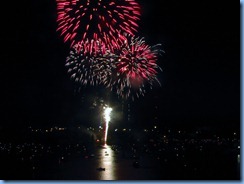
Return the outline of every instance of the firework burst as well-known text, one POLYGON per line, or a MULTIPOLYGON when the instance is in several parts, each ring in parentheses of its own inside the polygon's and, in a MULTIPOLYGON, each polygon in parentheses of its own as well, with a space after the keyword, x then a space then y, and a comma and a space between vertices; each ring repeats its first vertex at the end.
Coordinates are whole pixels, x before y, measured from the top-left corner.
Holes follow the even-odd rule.
POLYGON ((134 37, 135 36, 126 35, 127 39, 121 44, 120 48, 113 53, 109 53, 111 63, 115 63, 112 67, 111 75, 108 76, 104 84, 112 90, 116 90, 117 94, 123 98, 127 98, 131 97, 133 100, 135 96, 145 95, 146 90, 146 85, 152 87, 155 82, 160 83, 157 78, 158 70, 162 70, 156 63, 158 56, 162 51, 160 48, 161 45, 159 44, 152 46, 146 45, 144 38, 134 37))
POLYGON ((124 37, 120 33, 124 32, 133 35, 137 30, 138 26, 137 22, 140 16, 140 8, 138 4, 133 0, 69 0, 56 0, 57 4, 57 18, 58 26, 57 31, 59 31, 64 38, 64 42, 71 41, 71 46, 81 41, 81 42, 87 39, 92 39, 97 40, 101 39, 101 41, 107 44, 117 45, 116 41, 119 36, 124 37))
POLYGON ((68 73, 70 76, 70 78, 79 83, 82 85, 95 85, 100 84, 106 79, 108 75, 111 75, 110 71, 111 71, 110 67, 111 67, 110 63, 108 59, 108 54, 106 54, 107 50, 106 50, 105 46, 98 41, 91 40, 91 41, 87 40, 86 42, 82 43, 75 44, 71 49, 70 54, 66 59, 66 65, 65 65, 68 69, 68 73))

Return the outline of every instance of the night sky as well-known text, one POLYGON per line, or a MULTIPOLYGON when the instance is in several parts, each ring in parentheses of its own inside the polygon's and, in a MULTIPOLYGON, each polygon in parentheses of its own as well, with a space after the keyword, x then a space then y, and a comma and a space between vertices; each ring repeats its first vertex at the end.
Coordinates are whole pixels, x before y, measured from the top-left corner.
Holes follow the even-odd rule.
MULTIPOLYGON (((142 17, 140 23, 140 28, 137 36, 144 36, 147 43, 151 45, 161 43, 165 53, 159 58, 158 63, 164 71, 158 76, 163 87, 155 87, 144 96, 131 103, 134 121, 134 126, 146 126, 154 124, 149 121, 156 103, 158 107, 159 124, 175 127, 180 126, 187 127, 210 126, 222 128, 238 127, 240 123, 240 26, 234 22, 239 21, 239 7, 234 8, 229 4, 212 4, 212 1, 198 1, 194 4, 183 1, 176 2, 159 0, 138 0, 142 7, 142 17)), ((12 17, 3 14, 5 29, 1 35, 3 51, 0 64, 1 82, 1 127, 43 126, 62 125, 71 126, 78 122, 82 124, 84 120, 80 114, 86 114, 90 104, 86 103, 82 97, 87 99, 94 95, 110 99, 117 99, 113 93, 109 95, 102 88, 90 88, 82 89, 80 93, 76 92, 76 86, 69 78, 64 64, 69 51, 69 45, 65 43, 56 31, 57 26, 56 19, 56 5, 55 0, 34 0, 26 6, 15 6, 11 9, 12 17)), ((122 100, 118 99, 116 103, 120 104, 122 100)))

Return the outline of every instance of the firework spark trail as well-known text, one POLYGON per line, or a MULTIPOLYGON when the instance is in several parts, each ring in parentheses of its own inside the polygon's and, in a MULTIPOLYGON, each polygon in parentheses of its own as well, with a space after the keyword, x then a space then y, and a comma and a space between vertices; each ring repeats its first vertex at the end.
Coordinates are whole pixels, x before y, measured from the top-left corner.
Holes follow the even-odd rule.
POLYGON ((57 31, 59 31, 65 42, 70 41, 72 46, 79 42, 83 42, 87 39, 101 40, 103 42, 107 44, 112 44, 115 48, 117 45, 117 37, 123 39, 123 35, 120 34, 124 32, 133 35, 137 32, 138 26, 138 22, 141 16, 139 4, 133 0, 79 0, 56 0, 57 4, 57 18, 58 26, 57 31))
POLYGON ((64 38, 64 42, 71 42, 72 47, 69 55, 66 60, 66 65, 71 78, 83 85, 93 85, 102 84, 111 89, 116 91, 119 96, 126 98, 144 95, 146 91, 146 85, 152 87, 155 81, 160 84, 157 78, 158 70, 161 70, 156 62, 161 51, 160 44, 152 46, 146 45, 144 38, 134 37, 134 33, 137 32, 138 24, 137 22, 140 18, 140 5, 133 0, 95 0, 56 0, 58 16, 57 18, 58 26, 57 31, 59 31, 64 38))
POLYGON ((83 85, 96 85, 100 84, 114 91, 121 97, 127 99, 131 97, 133 101, 135 97, 139 98, 140 95, 144 95, 148 86, 151 88, 157 82, 160 86, 160 83, 157 78, 158 73, 161 69, 156 63, 158 56, 162 51, 159 44, 152 46, 147 45, 144 38, 135 37, 125 34, 126 40, 122 41, 119 48, 110 50, 101 42, 92 40, 88 40, 84 43, 78 43, 71 49, 70 54, 67 58, 67 62, 66 65, 71 78, 83 85))
POLYGON ((145 94, 146 90, 146 85, 152 87, 156 80, 160 86, 160 83, 157 78, 158 70, 162 70, 156 63, 158 56, 162 51, 160 48, 162 46, 159 44, 152 46, 147 45, 144 38, 135 37, 125 34, 126 40, 120 43, 120 47, 113 52, 109 52, 109 60, 115 64, 111 67, 112 71, 111 72, 112 74, 105 79, 104 84, 112 90, 115 89, 118 95, 124 98, 129 98, 130 96, 133 100, 135 96, 138 97, 145 94))
POLYGON ((111 71, 112 63, 108 60, 108 56, 110 55, 106 54, 108 52, 106 48, 101 42, 92 40, 91 41, 87 40, 86 42, 82 43, 75 44, 71 49, 69 56, 66 59, 66 65, 65 65, 68 69, 68 75, 69 73, 71 79, 74 79, 74 81, 79 83, 82 85, 92 85, 92 86, 100 84, 106 79, 108 75, 111 75, 111 71))
POLYGON ((111 119, 110 114, 111 116, 112 108, 108 107, 106 107, 104 111, 105 126, 105 138, 104 136, 105 145, 107 143, 107 139, 108 131, 109 123, 111 119))

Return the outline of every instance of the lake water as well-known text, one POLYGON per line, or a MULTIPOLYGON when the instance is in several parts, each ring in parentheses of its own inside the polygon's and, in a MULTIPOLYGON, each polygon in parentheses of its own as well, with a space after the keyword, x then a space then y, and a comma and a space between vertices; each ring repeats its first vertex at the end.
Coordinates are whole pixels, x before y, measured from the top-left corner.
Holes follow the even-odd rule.
POLYGON ((29 179, 34 180, 240 180, 240 159, 233 154, 223 155, 216 152, 209 152, 197 153, 193 152, 185 153, 166 153, 168 154, 161 153, 159 158, 159 155, 142 154, 140 155, 121 150, 118 150, 112 146, 107 145, 105 146, 98 146, 85 152, 79 152, 76 154, 65 153, 56 154, 51 157, 49 156, 34 160, 30 162, 24 161, 12 161, 6 161, 6 169, 2 170, 2 179, 27 180, 29 179), (135 161, 138 161, 138 166, 134 165, 135 161))

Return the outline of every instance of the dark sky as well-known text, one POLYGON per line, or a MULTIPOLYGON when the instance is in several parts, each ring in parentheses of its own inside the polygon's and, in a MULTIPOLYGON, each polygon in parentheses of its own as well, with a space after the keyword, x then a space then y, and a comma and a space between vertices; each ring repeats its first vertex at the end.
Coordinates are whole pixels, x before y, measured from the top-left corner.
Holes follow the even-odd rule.
MULTIPOLYGON (((213 4, 213 1, 198 1, 189 4, 184 1, 138 0, 142 7, 142 16, 138 36, 144 36, 148 44, 162 43, 162 47, 165 52, 157 63, 165 70, 159 76, 162 86, 161 88, 156 87, 145 96, 131 103, 135 126, 151 125, 150 118, 155 113, 153 109, 156 103, 158 111, 159 124, 170 126, 216 126, 222 128, 231 126, 238 127, 240 122, 240 27, 238 23, 239 17, 239 3, 235 8, 230 4, 213 4)), ((79 113, 86 112, 89 104, 82 104, 82 95, 88 98, 95 94, 102 97, 104 93, 100 93, 102 90, 96 88, 83 90, 80 94, 75 92, 75 86, 69 79, 64 66, 65 60, 69 52, 68 44, 63 43, 62 39, 56 31, 56 4, 54 0, 34 0, 26 5, 11 7, 12 16, 2 15, 7 20, 4 20, 5 28, 1 37, 4 48, 0 63, 1 77, 1 118, 2 126, 29 125, 37 126, 42 125, 48 126, 54 124, 66 125, 83 121, 79 113)))

